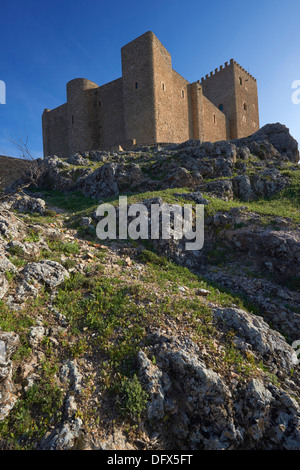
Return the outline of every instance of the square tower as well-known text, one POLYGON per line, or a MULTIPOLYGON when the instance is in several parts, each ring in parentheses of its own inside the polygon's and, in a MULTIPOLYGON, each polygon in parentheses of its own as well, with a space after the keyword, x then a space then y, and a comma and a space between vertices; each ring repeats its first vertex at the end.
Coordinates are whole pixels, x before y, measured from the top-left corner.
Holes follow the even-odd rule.
POLYGON ((258 98, 256 79, 253 77, 235 61, 231 58, 230 63, 226 62, 223 66, 201 79, 201 83, 204 96, 209 100, 220 110, 224 113, 227 119, 227 139, 232 139, 245 137, 254 133, 259 129, 259 121, 258 98))
POLYGON ((125 135, 128 140, 135 139, 138 144, 148 144, 156 142, 155 121, 154 84, 153 49, 154 33, 148 32, 127 44, 121 49, 122 69, 123 95, 123 106, 125 135))

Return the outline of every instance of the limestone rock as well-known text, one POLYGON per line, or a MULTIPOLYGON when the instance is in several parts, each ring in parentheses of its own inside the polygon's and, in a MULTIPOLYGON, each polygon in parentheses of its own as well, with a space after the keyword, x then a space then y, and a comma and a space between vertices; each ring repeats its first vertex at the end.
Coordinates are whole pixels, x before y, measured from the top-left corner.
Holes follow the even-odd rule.
MULTIPOLYGON (((148 407, 148 422, 149 430, 155 430, 166 448, 171 448, 198 450, 251 449, 300 449, 299 431, 300 419, 300 409, 298 403, 288 393, 261 379, 254 378, 235 387, 234 383, 226 384, 220 375, 205 366, 198 348, 191 340, 164 333, 156 330, 149 336, 147 349, 139 352, 140 378, 150 396, 148 407), (155 363, 148 358, 155 357, 155 363)), ((266 350, 267 330, 261 322, 255 327, 262 330, 260 336, 253 330, 250 334, 255 340, 256 347, 266 350)), ((277 350, 273 349, 273 354, 280 353, 284 364, 288 356, 288 348, 281 348, 281 340, 276 334, 277 350)))
POLYGON ((89 164, 89 160, 88 159, 83 157, 83 156, 79 154, 76 154, 71 156, 65 161, 71 165, 80 166, 88 165, 89 164))
POLYGON ((51 433, 47 433, 40 443, 39 442, 38 450, 71 450, 76 449, 77 442, 80 438, 83 424, 82 420, 78 417, 63 422, 62 426, 55 428, 51 433))
POLYGON ((277 361, 281 369, 286 371, 289 374, 294 367, 293 362, 294 351, 288 344, 283 336, 276 331, 272 330, 266 322, 262 318, 258 316, 237 308, 215 308, 213 311, 213 315, 224 323, 240 337, 252 346, 254 351, 256 351, 269 362, 275 362, 277 361))
POLYGON ((29 263, 24 269, 23 273, 25 281, 28 283, 36 282, 45 284, 51 288, 55 288, 66 280, 69 276, 68 272, 60 263, 53 261, 49 260, 45 260, 39 262, 29 263))
POLYGON ((31 197, 25 194, 17 194, 12 197, 12 204, 11 208, 16 210, 20 212, 29 213, 37 213, 44 216, 46 204, 44 200, 40 198, 37 198, 31 197))
MULTIPOLYGON (((261 152, 266 152, 260 156, 267 156, 270 151, 270 148, 273 148, 273 156, 277 156, 279 155, 293 162, 297 163, 299 159, 298 142, 291 136, 287 127, 279 123, 274 124, 267 124, 249 137, 232 141, 234 143, 238 146, 248 146, 250 149, 252 143, 261 144, 260 149, 261 152), (269 147, 265 144, 269 144, 269 147)), ((255 153, 255 148, 251 150, 255 153)))
POLYGON ((11 359, 12 354, 14 353, 19 345, 19 336, 14 333, 10 332, 4 332, 0 331, 0 421, 4 419, 9 413, 13 407, 16 401, 17 397, 16 397, 13 383, 12 378, 12 369, 13 365, 11 359))

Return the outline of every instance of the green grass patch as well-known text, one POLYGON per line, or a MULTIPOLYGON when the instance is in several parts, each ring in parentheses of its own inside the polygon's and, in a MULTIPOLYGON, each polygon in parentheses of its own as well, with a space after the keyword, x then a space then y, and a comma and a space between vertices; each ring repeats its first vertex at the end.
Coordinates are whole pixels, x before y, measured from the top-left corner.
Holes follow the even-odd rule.
POLYGON ((97 201, 91 198, 87 197, 81 192, 72 192, 64 193, 60 191, 56 190, 49 190, 43 192, 45 201, 48 205, 57 207, 65 210, 71 213, 81 212, 91 208, 92 207, 97 207, 97 201))
POLYGON ((0 435, 14 450, 30 450, 34 448, 34 443, 40 440, 46 433, 49 429, 50 424, 54 425, 61 419, 62 415, 61 411, 63 402, 63 393, 60 387, 56 382, 55 377, 59 365, 54 363, 47 358, 42 365, 42 372, 38 383, 33 384, 24 395, 16 404, 12 413, 4 420, 0 422, 0 435))

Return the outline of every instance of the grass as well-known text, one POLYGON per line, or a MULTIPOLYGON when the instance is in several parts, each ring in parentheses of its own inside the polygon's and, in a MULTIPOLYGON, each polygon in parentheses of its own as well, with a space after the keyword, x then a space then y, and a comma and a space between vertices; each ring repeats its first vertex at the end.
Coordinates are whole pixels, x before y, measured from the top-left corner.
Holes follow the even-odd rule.
POLYGON ((35 442, 39 441, 45 434, 49 428, 50 424, 55 425, 62 418, 61 409, 63 402, 63 394, 61 389, 54 379, 58 369, 58 364, 49 357, 42 363, 39 384, 36 383, 25 392, 23 398, 17 402, 14 408, 14 412, 9 414, 8 418, 0 422, 0 435, 14 450, 22 450, 31 449, 35 442))
MULTIPOLYGON (((248 201, 248 202, 236 200, 232 201, 226 201, 212 197, 207 193, 203 193, 205 198, 207 198, 210 204, 206 207, 206 212, 209 216, 219 211, 227 211, 234 207, 244 206, 248 211, 256 212, 262 216, 283 217, 290 217, 296 224, 300 223, 300 170, 290 171, 289 170, 288 175, 290 178, 290 182, 288 186, 271 197, 267 198, 262 198, 252 201, 248 201)), ((281 174, 286 175, 285 170, 281 174)))
POLYGON ((84 196, 81 192, 63 193, 60 191, 56 191, 49 190, 43 192, 45 200, 48 205, 58 207, 67 211, 71 213, 82 212, 97 206, 97 202, 94 199, 84 196))

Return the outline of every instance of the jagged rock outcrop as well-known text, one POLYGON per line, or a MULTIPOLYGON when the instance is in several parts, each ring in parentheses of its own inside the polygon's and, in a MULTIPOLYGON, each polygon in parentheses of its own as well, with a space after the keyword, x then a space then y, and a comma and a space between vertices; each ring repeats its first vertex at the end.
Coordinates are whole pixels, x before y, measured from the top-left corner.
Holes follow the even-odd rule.
POLYGON ((13 354, 16 350, 20 344, 20 340, 18 335, 12 332, 4 332, 0 330, 0 421, 2 421, 9 413, 14 406, 17 399, 17 397, 15 393, 15 389, 12 378, 13 368, 13 364, 11 358, 13 354))
POLYGON ((298 142, 291 136, 287 127, 279 123, 274 124, 268 124, 264 126, 252 135, 246 138, 234 140, 231 142, 240 147, 248 147, 251 152, 263 159, 272 157, 285 159, 298 164, 299 158, 298 142))
POLYGON ((43 169, 39 182, 40 187, 58 189, 62 191, 79 190, 86 195, 96 199, 117 195, 125 189, 144 191, 161 188, 186 187, 210 191, 217 190, 217 196, 223 192, 229 200, 233 196, 246 200, 273 195, 284 187, 288 183, 288 179, 281 176, 278 170, 274 168, 264 168, 253 175, 244 174, 247 170, 247 164, 253 155, 262 161, 271 162, 280 162, 289 161, 297 163, 299 159, 298 145, 285 126, 278 123, 265 126, 248 138, 230 141, 204 142, 192 139, 178 145, 156 146, 153 151, 156 162, 151 164, 145 173, 130 155, 141 157, 151 150, 148 146, 127 154, 123 152, 105 152, 95 151, 84 155, 76 154, 66 160, 60 159, 56 156, 48 157, 41 161, 43 169), (222 178, 228 178, 227 182, 220 181, 203 183, 203 178, 217 179, 222 178), (241 174, 234 177, 236 171, 241 174), (228 186, 226 192, 224 185, 228 186))
POLYGON ((207 226, 212 227, 217 231, 217 238, 235 250, 246 253, 262 265, 266 263, 272 263, 272 269, 284 276, 292 275, 296 275, 300 260, 300 237, 299 230, 285 220, 278 218, 274 221, 277 226, 265 226, 257 214, 249 212, 243 206, 239 208, 234 208, 226 212, 217 212, 212 219, 206 221, 207 226))
MULTIPOLYGON (((158 432, 161 440, 167 448, 180 448, 213 450, 236 449, 300 449, 299 433, 300 415, 300 407, 295 399, 264 379, 252 379, 243 383, 232 382, 228 384, 217 373, 206 367, 201 357, 201 353, 192 341, 156 331, 148 339, 150 344, 145 351, 139 351, 140 376, 150 396, 147 411, 148 426, 158 432), (148 358, 155 358, 155 363, 148 358)), ((259 334, 259 340, 254 346, 258 352, 265 353, 263 345, 265 338, 259 334)), ((249 326, 242 322, 247 327, 243 332, 247 338, 249 326)), ((279 335, 275 342, 281 350, 279 335)), ((236 311, 240 323, 242 312, 236 311)), ((287 365, 284 358, 283 363, 287 365)))

